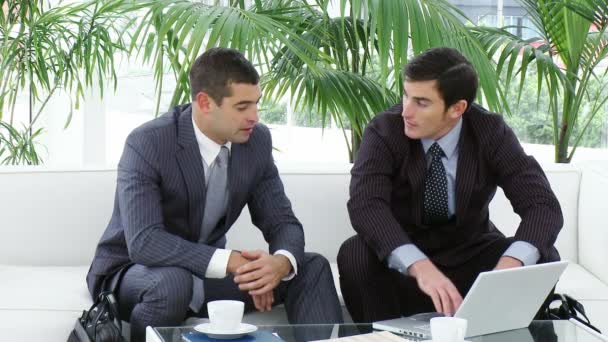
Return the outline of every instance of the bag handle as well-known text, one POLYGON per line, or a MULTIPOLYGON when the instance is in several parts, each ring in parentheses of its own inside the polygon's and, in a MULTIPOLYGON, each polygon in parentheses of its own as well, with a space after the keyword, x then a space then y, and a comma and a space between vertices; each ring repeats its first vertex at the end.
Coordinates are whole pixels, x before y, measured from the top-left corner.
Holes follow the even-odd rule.
POLYGON ((118 314, 117 303, 116 299, 111 291, 103 291, 97 296, 96 300, 83 318, 82 323, 89 336, 92 336, 95 341, 97 338, 97 324, 104 314, 108 314, 108 319, 112 320, 114 324, 118 327, 119 331, 122 331, 122 325, 118 314), (93 311, 96 311, 96 315, 94 319, 91 319, 91 315, 93 311), (91 322, 91 326, 85 326, 87 322, 91 322), (93 309, 97 308, 97 310, 93 309))
POLYGON ((118 327, 121 332, 122 330, 122 326, 118 311, 118 304, 116 299, 113 294, 113 293, 108 291, 107 293, 105 292, 101 292, 103 293, 101 294, 106 293, 105 298, 107 300, 110 312, 113 319, 115 323, 118 327))
POLYGON ((552 315, 559 319, 568 319, 572 318, 583 324, 587 326, 598 333, 601 334, 600 330, 591 324, 590 320, 587 316, 585 312, 584 306, 578 301, 572 297, 568 295, 564 294, 554 294, 554 300, 559 300, 561 303, 560 307, 557 310, 557 315, 552 315), (579 317, 582 316, 583 318, 579 317))

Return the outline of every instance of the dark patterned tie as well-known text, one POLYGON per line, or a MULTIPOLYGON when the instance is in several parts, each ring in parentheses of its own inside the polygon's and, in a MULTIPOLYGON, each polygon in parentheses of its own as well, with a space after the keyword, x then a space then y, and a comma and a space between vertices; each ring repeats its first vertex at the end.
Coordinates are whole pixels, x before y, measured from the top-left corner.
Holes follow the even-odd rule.
POLYGON ((449 220, 448 209, 448 198, 446 172, 441 159, 444 153, 439 144, 435 142, 430 148, 428 153, 431 158, 431 163, 426 175, 424 195, 424 218, 425 224, 440 224, 445 223, 449 220))

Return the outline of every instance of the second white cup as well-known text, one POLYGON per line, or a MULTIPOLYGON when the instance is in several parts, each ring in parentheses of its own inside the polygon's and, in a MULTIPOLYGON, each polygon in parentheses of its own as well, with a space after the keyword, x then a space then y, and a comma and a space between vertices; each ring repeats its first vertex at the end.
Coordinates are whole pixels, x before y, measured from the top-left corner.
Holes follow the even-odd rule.
POLYGON ((237 331, 240 326, 244 312, 244 302, 232 300, 218 300, 214 301, 208 302, 207 307, 211 329, 215 331, 228 333, 237 331))
POLYGON ((466 334, 467 324, 467 320, 465 319, 453 317, 435 317, 430 319, 431 336, 433 342, 463 342, 466 334))

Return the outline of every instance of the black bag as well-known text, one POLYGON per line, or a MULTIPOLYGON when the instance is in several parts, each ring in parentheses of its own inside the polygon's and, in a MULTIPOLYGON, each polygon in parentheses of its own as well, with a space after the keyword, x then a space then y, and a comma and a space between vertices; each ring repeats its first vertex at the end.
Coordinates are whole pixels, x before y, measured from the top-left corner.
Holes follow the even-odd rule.
POLYGON ((586 315, 583 305, 572 297, 565 294, 559 294, 555 293, 552 298, 551 303, 558 302, 559 306, 551 308, 551 304, 550 303, 547 312, 548 319, 568 320, 573 319, 601 334, 600 330, 591 324, 589 319, 586 315))
POLYGON ((117 302, 111 291, 107 291, 99 294, 95 302, 88 311, 84 310, 81 317, 76 320, 75 326, 68 339, 68 342, 125 342, 121 334, 122 328, 120 319, 118 316, 117 302))

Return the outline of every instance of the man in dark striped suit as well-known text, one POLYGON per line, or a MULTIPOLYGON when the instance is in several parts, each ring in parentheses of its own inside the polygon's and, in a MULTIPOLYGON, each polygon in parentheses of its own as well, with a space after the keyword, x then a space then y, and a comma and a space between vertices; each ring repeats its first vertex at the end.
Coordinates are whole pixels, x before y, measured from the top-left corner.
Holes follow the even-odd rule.
POLYGON ((404 93, 402 102, 375 117, 365 130, 358 158, 353 166, 348 208, 352 224, 358 234, 343 243, 338 256, 341 287, 346 305, 355 322, 368 322, 433 311, 451 315, 456 311, 478 274, 483 271, 560 260, 554 243, 563 224, 561 209, 539 164, 524 152, 513 132, 505 123, 500 115, 493 114, 473 103, 478 87, 477 75, 470 62, 457 51, 449 48, 433 48, 414 58, 403 70, 404 93), (499 185, 522 220, 514 237, 505 238, 489 219, 488 206, 499 185))
POLYGON ((342 321, 341 311, 329 264, 323 256, 304 252, 304 236, 302 226, 293 213, 272 157, 272 143, 268 128, 258 123, 257 105, 260 98, 259 75, 250 62, 236 50, 216 48, 206 52, 195 61, 190 72, 192 103, 176 107, 171 111, 135 129, 128 137, 118 166, 117 187, 113 214, 97 248, 87 279, 89 290, 94 298, 101 290, 112 290, 117 295, 121 318, 131 322, 131 341, 145 340, 145 326, 178 326, 189 313, 204 316, 207 302, 218 299, 235 299, 244 301, 248 310, 270 311, 273 305, 284 302, 290 323, 336 323, 342 321), (237 251, 226 249, 226 234, 246 204, 249 209, 253 223, 260 229, 269 245, 269 253, 261 251, 237 251))

